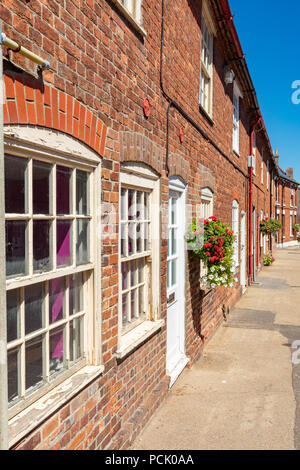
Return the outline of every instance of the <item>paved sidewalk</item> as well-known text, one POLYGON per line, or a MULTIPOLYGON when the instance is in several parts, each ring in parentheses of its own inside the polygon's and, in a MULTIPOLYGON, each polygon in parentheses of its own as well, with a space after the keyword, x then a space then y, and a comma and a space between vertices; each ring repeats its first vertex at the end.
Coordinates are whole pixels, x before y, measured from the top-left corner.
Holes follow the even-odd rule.
POLYGON ((251 287, 238 303, 227 321, 217 332, 205 349, 204 355, 199 362, 183 372, 166 399, 133 445, 132 449, 164 450, 181 449, 193 450, 210 449, 300 449, 300 365, 293 365, 291 344, 296 340, 300 340, 300 248, 294 247, 275 251, 276 261, 273 266, 264 268, 258 279, 259 285, 251 287))

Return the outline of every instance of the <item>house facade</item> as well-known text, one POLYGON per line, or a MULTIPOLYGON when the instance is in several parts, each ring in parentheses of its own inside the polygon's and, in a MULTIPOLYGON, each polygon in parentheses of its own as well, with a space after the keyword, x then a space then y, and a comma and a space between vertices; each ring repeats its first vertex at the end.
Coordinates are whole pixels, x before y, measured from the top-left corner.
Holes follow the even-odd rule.
MULTIPOLYGON (((278 176, 277 174, 275 185, 276 194, 275 201, 275 207, 276 217, 281 223, 282 227, 276 236, 276 245, 280 248, 297 245, 298 244, 297 237, 297 233, 294 229, 294 225, 297 224, 298 198, 298 184, 294 177, 292 168, 288 168, 285 172, 278 166, 277 169, 278 176)), ((279 155, 274 155, 278 165, 279 155)))
POLYGON ((4 91, 3 117, 5 196, 6 280, 6 331, 8 390, 8 418, 1 430, 10 449, 127 449, 165 396, 184 368, 193 364, 200 356, 206 343, 261 268, 263 255, 271 250, 270 242, 259 233, 259 220, 275 215, 275 180, 285 180, 279 173, 227 0, 190 1, 95 0, 39 1, 3 0, 1 8, 4 91), (186 245, 185 234, 192 217, 208 218, 213 215, 231 226, 235 235, 235 285, 229 288, 205 289, 202 280, 205 268, 186 245), (13 49, 6 47, 6 37, 50 62, 50 69, 42 69, 13 49))

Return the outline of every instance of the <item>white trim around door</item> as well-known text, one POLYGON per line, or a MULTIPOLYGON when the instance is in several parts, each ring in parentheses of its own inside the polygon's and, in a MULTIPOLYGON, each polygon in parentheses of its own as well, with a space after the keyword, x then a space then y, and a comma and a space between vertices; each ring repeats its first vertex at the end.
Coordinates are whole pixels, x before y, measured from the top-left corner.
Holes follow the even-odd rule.
POLYGON ((167 373, 171 378, 170 387, 173 385, 185 367, 189 360, 185 353, 185 269, 186 265, 185 254, 185 215, 186 187, 179 178, 171 178, 169 183, 168 238, 167 277, 167 350, 166 365, 167 373))

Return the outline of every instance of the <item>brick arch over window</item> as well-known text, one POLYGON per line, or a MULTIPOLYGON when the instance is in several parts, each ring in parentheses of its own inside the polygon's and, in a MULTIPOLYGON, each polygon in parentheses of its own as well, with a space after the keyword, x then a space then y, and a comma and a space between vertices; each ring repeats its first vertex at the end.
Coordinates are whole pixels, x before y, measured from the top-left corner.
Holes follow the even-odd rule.
POLYGON ((83 104, 71 96, 48 85, 43 85, 40 80, 30 77, 25 74, 9 73, 4 74, 5 91, 4 112, 4 124, 34 125, 59 131, 68 134, 86 144, 103 157, 105 146, 107 128, 104 123, 83 104))
POLYGON ((151 139, 144 135, 136 132, 123 131, 119 133, 120 145, 120 162, 138 162, 143 163, 154 169, 157 173, 161 175, 165 169, 165 153, 162 147, 154 143, 151 139))
POLYGON ((240 202, 240 195, 238 190, 237 189, 233 189, 231 193, 232 199, 237 201, 238 205, 240 202))
POLYGON ((212 171, 208 168, 202 165, 200 165, 200 171, 201 191, 206 189, 207 187, 213 193, 215 193, 215 178, 213 175, 212 171))
POLYGON ((188 182, 191 174, 190 165, 188 161, 186 160, 179 154, 170 153, 169 160, 169 168, 170 170, 169 177, 175 176, 179 176, 183 181, 188 182))

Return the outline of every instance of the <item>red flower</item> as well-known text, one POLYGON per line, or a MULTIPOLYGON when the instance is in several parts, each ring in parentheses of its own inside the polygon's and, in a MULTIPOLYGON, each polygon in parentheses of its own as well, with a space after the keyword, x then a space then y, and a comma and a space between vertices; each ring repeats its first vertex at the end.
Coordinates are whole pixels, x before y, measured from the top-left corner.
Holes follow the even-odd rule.
POLYGON ((209 219, 215 222, 218 220, 215 216, 211 216, 210 218, 209 216, 209 219))
POLYGON ((206 255, 208 257, 210 257, 211 253, 210 255, 210 252, 207 252, 206 255))
POLYGON ((206 243, 208 244, 204 244, 203 247, 205 249, 209 248, 213 245, 210 243, 206 243))
POLYGON ((217 229, 218 231, 219 228, 216 224, 215 229, 217 229))
POLYGON ((209 222, 206 220, 204 220, 204 225, 207 225, 209 222))

